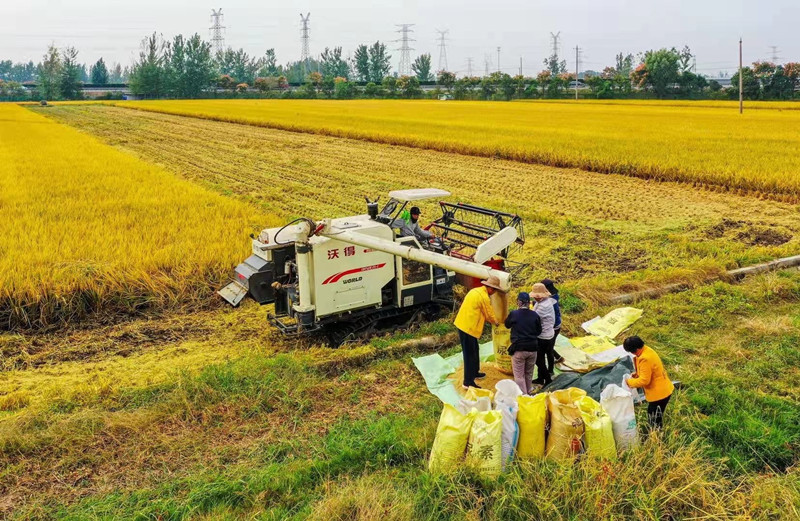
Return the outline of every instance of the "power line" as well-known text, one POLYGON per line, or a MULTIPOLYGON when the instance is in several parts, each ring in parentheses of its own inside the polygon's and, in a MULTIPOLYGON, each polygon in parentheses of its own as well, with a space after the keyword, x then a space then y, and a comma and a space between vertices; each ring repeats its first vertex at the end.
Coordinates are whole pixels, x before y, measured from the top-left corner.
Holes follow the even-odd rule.
POLYGON ((438 71, 446 71, 448 68, 446 50, 446 36, 449 32, 449 30, 441 30, 437 29, 436 31, 439 35, 438 39, 439 45, 439 54, 438 71))
POLYGON ((310 40, 309 27, 310 11, 304 17, 301 12, 300 15, 302 24, 301 35, 301 61, 303 64, 303 71, 304 79, 308 71, 308 63, 310 56, 310 40))
POLYGON ((216 10, 212 9, 211 21, 212 25, 210 29, 211 35, 211 41, 216 53, 222 53, 225 48, 224 32, 225 28, 222 24, 223 18, 222 8, 216 10))
POLYGON ((401 42, 401 46, 398 50, 401 52, 401 56, 398 71, 399 75, 404 76, 402 75, 411 76, 411 66, 410 51, 415 50, 409 46, 409 42, 416 41, 408 36, 414 30, 410 28, 416 24, 397 24, 395 25, 401 29, 396 30, 402 35, 400 40, 394 40, 401 42))

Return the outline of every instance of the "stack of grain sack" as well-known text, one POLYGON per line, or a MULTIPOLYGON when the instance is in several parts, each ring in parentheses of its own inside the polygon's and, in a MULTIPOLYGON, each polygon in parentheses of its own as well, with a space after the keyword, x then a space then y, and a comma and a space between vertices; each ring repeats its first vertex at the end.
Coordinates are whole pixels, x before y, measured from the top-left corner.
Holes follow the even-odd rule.
POLYGON ((633 447, 637 441, 633 399, 631 393, 613 384, 604 389, 599 404, 578 387, 530 396, 523 395, 514 380, 502 380, 496 384, 496 393, 486 389, 470 388, 457 407, 445 403, 436 434, 429 462, 431 472, 448 472, 464 464, 475 467, 481 474, 491 477, 499 475, 515 457, 522 459, 544 458, 564 462, 573 461, 579 454, 616 460, 617 451, 633 447))

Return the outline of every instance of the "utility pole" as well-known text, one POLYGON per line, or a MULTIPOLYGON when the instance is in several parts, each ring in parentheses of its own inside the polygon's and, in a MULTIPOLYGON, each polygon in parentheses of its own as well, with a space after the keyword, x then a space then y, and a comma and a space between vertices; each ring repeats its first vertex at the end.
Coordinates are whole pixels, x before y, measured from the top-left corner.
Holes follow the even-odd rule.
POLYGON ((310 56, 310 48, 309 44, 310 42, 309 27, 310 11, 304 17, 301 12, 300 15, 302 24, 301 35, 301 61, 303 64, 303 79, 304 81, 308 73, 308 63, 310 56))
POLYGON ((398 71, 401 76, 409 76, 411 73, 411 66, 410 51, 414 49, 409 46, 409 42, 416 41, 408 36, 414 30, 410 28, 416 24, 396 24, 396 26, 400 28, 396 32, 401 33, 401 40, 395 40, 401 42, 401 46, 400 48, 401 56, 398 71))
POLYGON ((497 72, 499 73, 501 72, 500 63, 500 56, 501 48, 499 45, 497 48, 497 72))
POLYGON ((579 57, 580 49, 578 45, 575 48, 575 100, 578 101, 578 85, 579 65, 579 57))
POLYGON ((485 61, 485 77, 488 77, 490 73, 489 71, 490 69, 490 64, 491 60, 489 54, 485 54, 484 63, 485 61))
POLYGON ((439 60, 438 65, 439 71, 446 71, 448 67, 447 61, 446 48, 446 36, 450 30, 436 30, 436 31, 439 35, 438 39, 439 45, 439 60))
POLYGON ((743 71, 742 46, 742 39, 740 36, 739 45, 739 111, 741 115, 743 112, 743 71))
POLYGON ((472 69, 473 63, 473 58, 468 56, 467 61, 467 77, 471 78, 473 75, 473 67, 472 69))
POLYGON ((225 28, 222 24, 223 18, 222 8, 216 10, 212 9, 211 21, 212 25, 210 29, 212 45, 216 54, 224 52, 225 45, 224 36, 224 32, 225 28))
POLYGON ((520 55, 520 57, 519 76, 522 77, 523 75, 523 58, 520 55))

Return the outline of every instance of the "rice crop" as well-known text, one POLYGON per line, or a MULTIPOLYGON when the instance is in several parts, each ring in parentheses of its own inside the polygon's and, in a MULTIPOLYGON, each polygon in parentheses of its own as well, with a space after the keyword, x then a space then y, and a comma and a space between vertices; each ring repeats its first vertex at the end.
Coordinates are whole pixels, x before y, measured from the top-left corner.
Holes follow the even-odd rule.
MULTIPOLYGON (((36 109, 52 118, 81 129, 153 163, 164 165, 170 171, 288 220, 301 215, 316 219, 364 212, 363 195, 385 197, 389 190, 431 186, 452 191, 450 202, 462 201, 519 214, 525 223, 526 241, 522 259, 533 267, 523 278, 550 277, 579 284, 583 296, 616 294, 678 282, 699 282, 726 269, 795 254, 800 236, 800 215, 793 204, 697 189, 688 185, 649 182, 636 178, 417 149, 164 114, 93 105, 36 109)), ((442 213, 434 201, 421 204, 425 224, 442 213)))
POLYGON ((166 307, 174 308, 203 301, 248 249, 242 237, 264 218, 251 208, 213 193, 105 145, 91 137, 15 105, 0 105, 0 290, 0 328, 37 327, 78 318, 94 311, 111 310, 130 312, 166 307))
POLYGON ((575 167, 603 173, 618 173, 645 178, 759 192, 774 198, 797 200, 800 193, 800 111, 779 109, 797 107, 791 103, 762 105, 741 115, 728 101, 718 105, 686 105, 647 103, 509 103, 420 101, 414 100, 180 100, 117 102, 117 106, 303 132, 308 132, 473 155, 495 157, 560 167, 575 167))

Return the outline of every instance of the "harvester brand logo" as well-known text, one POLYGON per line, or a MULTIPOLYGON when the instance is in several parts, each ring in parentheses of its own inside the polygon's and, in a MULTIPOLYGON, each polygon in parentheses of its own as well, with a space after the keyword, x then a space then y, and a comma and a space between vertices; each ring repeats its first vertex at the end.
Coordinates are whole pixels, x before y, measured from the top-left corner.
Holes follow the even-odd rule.
MULTIPOLYGON (((343 277, 354 274, 373 270, 380 269, 386 266, 386 263, 379 264, 352 269, 348 270, 332 275, 323 281, 323 285, 335 283, 342 279, 343 277)), ((362 279, 362 277, 356 277, 345 280, 343 283, 347 283, 356 282, 362 279)))

